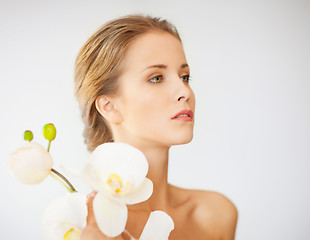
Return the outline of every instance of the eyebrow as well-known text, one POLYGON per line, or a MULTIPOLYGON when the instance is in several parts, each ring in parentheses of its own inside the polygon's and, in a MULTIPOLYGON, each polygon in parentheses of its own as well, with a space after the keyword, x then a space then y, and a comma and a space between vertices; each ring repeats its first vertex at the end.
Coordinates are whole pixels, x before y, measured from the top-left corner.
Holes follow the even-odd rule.
MULTIPOLYGON (((142 72, 146 70, 151 68, 155 68, 166 69, 167 67, 167 65, 161 64, 157 64, 149 66, 142 71, 142 72)), ((180 68, 182 69, 188 67, 189 67, 187 63, 183 63, 185 64, 182 64, 180 68)))

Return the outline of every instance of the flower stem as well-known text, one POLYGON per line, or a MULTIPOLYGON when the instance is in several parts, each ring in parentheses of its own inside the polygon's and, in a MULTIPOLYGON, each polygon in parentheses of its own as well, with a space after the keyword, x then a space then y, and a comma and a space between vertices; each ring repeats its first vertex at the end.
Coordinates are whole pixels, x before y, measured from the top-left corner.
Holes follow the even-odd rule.
POLYGON ((50 173, 50 177, 51 176, 56 180, 62 184, 70 193, 77 192, 76 190, 70 182, 60 173, 54 169, 52 168, 50 173))
POLYGON ((136 239, 129 233, 130 232, 125 229, 124 230, 124 234, 125 232, 130 238, 130 240, 139 240, 137 239, 136 239))
POLYGON ((48 152, 50 151, 51 141, 49 141, 47 149, 47 153, 48 152))

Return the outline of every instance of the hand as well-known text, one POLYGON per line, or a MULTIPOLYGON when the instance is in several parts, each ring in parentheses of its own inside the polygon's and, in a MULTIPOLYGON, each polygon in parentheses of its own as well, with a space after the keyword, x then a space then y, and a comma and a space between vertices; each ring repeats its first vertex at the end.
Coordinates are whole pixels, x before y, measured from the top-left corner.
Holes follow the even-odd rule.
POLYGON ((96 194, 97 193, 93 192, 88 195, 87 203, 88 207, 87 225, 82 231, 80 240, 111 240, 109 239, 118 240, 123 240, 125 239, 121 236, 116 237, 114 238, 110 238, 104 235, 100 230, 96 222, 93 210, 93 200, 96 194))

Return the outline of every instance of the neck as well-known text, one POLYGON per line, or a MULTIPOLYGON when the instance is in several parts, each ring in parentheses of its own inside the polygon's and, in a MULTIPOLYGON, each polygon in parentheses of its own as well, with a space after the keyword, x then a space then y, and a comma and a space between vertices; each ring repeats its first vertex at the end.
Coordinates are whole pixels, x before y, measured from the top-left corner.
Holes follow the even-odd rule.
POLYGON ((128 142, 127 141, 123 141, 135 147, 143 152, 148 161, 149 167, 147 176, 153 183, 153 193, 150 198, 146 201, 137 205, 136 207, 139 208, 141 207, 149 209, 151 211, 158 209, 164 210, 168 205, 168 181, 167 183, 168 175, 168 168, 169 148, 171 147, 166 146, 150 145, 146 146, 145 144, 140 144, 136 142, 132 141, 128 142))
POLYGON ((163 149, 150 149, 143 152, 148 160, 149 164, 149 170, 147 176, 153 183, 153 193, 150 199, 146 202, 152 210, 158 209, 160 205, 162 207, 168 205, 168 181, 167 183, 168 175, 168 167, 169 148, 163 149))

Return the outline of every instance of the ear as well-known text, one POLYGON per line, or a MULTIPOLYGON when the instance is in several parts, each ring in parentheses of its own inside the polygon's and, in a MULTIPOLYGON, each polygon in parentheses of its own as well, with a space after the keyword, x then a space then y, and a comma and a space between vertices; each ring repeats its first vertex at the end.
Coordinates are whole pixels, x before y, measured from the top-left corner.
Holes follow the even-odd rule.
POLYGON ((102 95, 103 96, 99 96, 96 100, 95 103, 97 111, 110 123, 112 123, 116 124, 121 123, 123 119, 121 114, 113 103, 113 100, 110 98, 106 96, 102 95))

